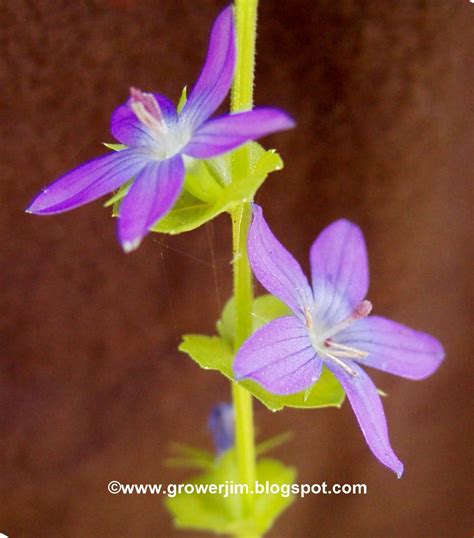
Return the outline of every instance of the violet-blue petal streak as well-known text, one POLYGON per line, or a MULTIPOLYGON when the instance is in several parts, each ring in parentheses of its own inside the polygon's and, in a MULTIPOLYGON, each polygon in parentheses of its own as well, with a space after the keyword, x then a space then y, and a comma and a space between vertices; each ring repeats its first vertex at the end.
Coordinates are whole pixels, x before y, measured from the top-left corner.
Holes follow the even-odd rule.
POLYGON ((367 253, 363 235, 359 227, 344 219, 340 219, 326 227, 316 239, 313 244, 310 251, 310 259, 314 299, 320 315, 329 324, 340 321, 350 314, 353 310, 366 296, 368 289, 369 277, 367 253))
POLYGON ((315 382, 321 374, 322 362, 317 355, 308 336, 306 329, 302 322, 293 315, 275 319, 256 331, 244 344, 240 349, 234 365, 234 373, 237 379, 250 378, 256 381, 266 389, 277 394, 289 394, 301 391, 315 382))
POLYGON ((284 130, 294 127, 294 121, 285 113, 275 108, 258 108, 254 110, 228 115, 208 121, 196 130, 191 140, 182 151, 192 157, 206 159, 230 151, 250 140, 256 139, 277 131, 284 130))
POLYGON ((313 305, 313 295, 307 279, 298 263, 293 257, 274 236, 263 217, 263 213, 260 207, 254 203, 253 209, 254 217, 249 233, 248 250, 250 263, 257 278, 267 290, 287 304, 299 319, 304 320, 306 308, 313 305))
POLYGON ((343 344, 369 352, 363 360, 363 364, 399 376, 415 380, 423 379, 431 375, 440 365, 445 354, 444 350, 439 341, 429 334, 417 331, 391 320, 376 316, 371 316, 360 321, 338 334, 337 341, 343 344))
POLYGON ((28 212, 40 215, 50 215, 70 210, 95 200, 117 189, 138 173, 148 161, 148 152, 143 149, 128 149, 92 160, 67 173, 45 189, 37 196, 29 207, 28 212))
POLYGON ((204 123, 215 111, 224 100, 231 86, 236 61, 235 38, 235 33, 232 7, 228 7, 217 18, 212 31, 206 61, 198 79, 186 102, 182 112, 181 119, 189 128, 193 129, 204 123))

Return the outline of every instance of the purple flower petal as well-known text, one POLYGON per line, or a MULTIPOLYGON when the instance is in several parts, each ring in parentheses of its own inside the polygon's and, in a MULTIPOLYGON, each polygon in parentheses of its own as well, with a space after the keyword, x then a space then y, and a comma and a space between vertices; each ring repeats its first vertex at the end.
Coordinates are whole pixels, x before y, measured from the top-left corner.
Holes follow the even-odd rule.
POLYGON ((253 209, 254 217, 249 231, 248 248, 249 259, 255 276, 268 291, 279 298, 288 305, 299 319, 304 320, 308 308, 312 309, 313 301, 312 293, 306 277, 297 261, 292 256, 282 245, 271 232, 263 216, 262 209, 254 203, 253 209))
MULTIPOLYGON (((130 106, 130 98, 126 103, 116 108, 112 115, 110 127, 111 133, 118 141, 130 147, 155 145, 156 142, 147 128, 140 122, 130 106)), ((161 110, 162 115, 167 125, 171 125, 176 122, 177 118, 176 108, 172 102, 164 96, 157 94, 153 94, 161 110)))
POLYGON ((385 415, 380 397, 375 386, 365 372, 355 363, 349 360, 345 360, 346 365, 352 369, 355 375, 353 375, 337 364, 331 361, 327 361, 327 365, 341 383, 350 402, 367 443, 375 456, 385 465, 395 472, 399 479, 403 472, 403 465, 394 453, 390 445, 385 415))
POLYGON ((39 194, 28 208, 27 212, 42 215, 47 215, 65 212, 97 199, 113 191, 129 180, 143 168, 149 158, 149 153, 142 150, 128 149, 98 158, 88 162, 68 173, 46 188, 39 194))
POLYGON ((209 118, 222 102, 230 89, 235 65, 235 37, 232 6, 229 6, 219 15, 214 24, 211 35, 206 61, 198 79, 184 107, 180 119, 192 130, 209 118))
POLYGON ((285 113, 277 109, 269 108, 258 108, 254 110, 225 116, 211 120, 202 125, 196 130, 187 146, 183 149, 183 153, 187 154, 193 157, 206 159, 229 151, 243 144, 249 140, 253 140, 277 131, 288 129, 294 127, 294 121, 285 113))
POLYGON ((314 298, 319 318, 331 325, 347 317, 365 297, 368 290, 369 278, 367 252, 363 235, 359 227, 346 220, 342 219, 333 223, 323 230, 311 247, 310 256, 314 298))
POLYGON ((236 379, 250 378, 256 381, 269 391, 275 394, 289 394, 298 392, 310 386, 319 378, 322 367, 322 361, 316 354, 303 323, 294 316, 288 316, 275 319, 259 329, 245 342, 238 352, 233 365, 234 372, 236 379))
POLYGON ((181 191, 184 179, 184 167, 182 159, 179 155, 170 159, 148 163, 135 180, 120 207, 119 234, 120 241, 125 251, 129 252, 135 249, 158 219, 171 209, 181 191))
POLYGON ((369 353, 367 357, 360 359, 361 364, 376 368, 380 370, 411 379, 419 380, 428 377, 438 368, 445 355, 443 348, 438 340, 428 334, 416 331, 393 321, 377 316, 371 316, 357 322, 337 335, 334 339, 335 341, 369 353))

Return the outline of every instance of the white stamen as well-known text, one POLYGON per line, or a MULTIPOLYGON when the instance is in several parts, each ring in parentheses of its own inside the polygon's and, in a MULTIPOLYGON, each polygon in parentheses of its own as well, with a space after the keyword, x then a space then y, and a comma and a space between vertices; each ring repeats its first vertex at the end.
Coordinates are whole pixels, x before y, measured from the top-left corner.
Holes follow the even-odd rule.
POLYGON ((337 357, 336 356, 326 352, 326 356, 330 358, 330 359, 341 367, 348 373, 353 377, 358 377, 358 373, 342 360, 337 357))
POLYGON ((324 345, 332 350, 336 350, 334 352, 340 357, 359 358, 363 358, 367 357, 369 353, 361 350, 335 342, 329 339, 327 339, 324 345))
POLYGON ((313 321, 311 311, 309 306, 305 306, 305 320, 306 326, 310 332, 311 331, 313 330, 313 321))

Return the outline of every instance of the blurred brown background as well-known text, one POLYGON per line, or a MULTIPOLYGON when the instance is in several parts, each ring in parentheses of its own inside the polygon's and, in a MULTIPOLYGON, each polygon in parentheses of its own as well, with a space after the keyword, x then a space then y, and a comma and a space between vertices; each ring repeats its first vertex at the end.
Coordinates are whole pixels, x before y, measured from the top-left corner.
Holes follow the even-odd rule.
MULTIPOLYGON (((206 227, 180 237, 150 236, 136 253, 124 256, 115 241, 115 224, 99 203, 53 218, 32 217, 22 212, 37 191, 65 171, 103 151, 99 142, 109 139, 108 116, 133 85, 177 98, 183 85, 194 82, 205 53, 210 25, 225 1, 127 0, 9 0, 1 3, 1 163, 0 410, 0 531, 14 537, 178 537, 159 497, 110 496, 105 489, 108 482, 172 482, 185 479, 186 474, 161 465, 171 440, 211 446, 205 426, 209 410, 216 401, 228 398, 228 384, 216 374, 204 372, 175 350, 182 332, 211 332, 220 307, 230 293, 229 221, 225 216, 206 227)), ((447 347, 447 361, 432 378, 420 383, 375 374, 378 385, 390 394, 385 403, 393 445, 407 469, 400 481, 376 461, 366 447, 348 404, 341 410, 271 413, 255 405, 260 439, 290 429, 295 439, 275 455, 298 466, 300 482, 367 482, 368 496, 308 497, 295 503, 269 535, 275 537, 457 538, 471 535, 470 507, 472 496, 472 350, 468 345, 473 329, 470 242, 474 137, 474 6, 466 1, 261 0, 256 103, 282 106, 296 118, 299 128, 264 141, 282 152, 287 168, 270 178, 258 197, 277 236, 306 264, 307 250, 316 234, 331 220, 345 215, 363 227, 369 247, 372 277, 370 296, 377 312, 438 336, 447 347)))

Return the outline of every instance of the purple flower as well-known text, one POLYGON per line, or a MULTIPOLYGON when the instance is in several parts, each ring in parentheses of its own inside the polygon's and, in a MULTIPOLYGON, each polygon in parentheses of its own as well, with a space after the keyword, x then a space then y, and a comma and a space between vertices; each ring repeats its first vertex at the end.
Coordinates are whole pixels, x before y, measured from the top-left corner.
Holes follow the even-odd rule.
POLYGON ((215 448, 217 453, 220 454, 225 451, 234 446, 234 411, 232 405, 228 403, 220 403, 212 409, 209 419, 209 428, 213 436, 215 448))
POLYGON ((212 30, 207 58, 199 77, 181 113, 177 113, 175 106, 164 96, 142 92, 132 88, 129 100, 114 111, 111 120, 111 134, 128 148, 88 162, 63 176, 40 193, 29 207, 28 212, 40 215, 49 215, 64 212, 95 200, 117 189, 134 177, 133 182, 120 207, 118 233, 121 244, 126 252, 134 250, 157 221, 172 208, 183 187, 185 171, 183 155, 201 159, 207 159, 229 151, 246 142, 280 130, 291 128, 294 124, 287 114, 277 109, 263 108, 209 119, 227 95, 232 81, 235 64, 235 35, 232 8, 228 7, 218 17, 212 30))
POLYGON ((249 235, 249 255, 252 268, 257 278, 266 289, 286 303, 293 310, 293 315, 275 319, 255 332, 243 345, 236 356, 233 368, 237 379, 252 378, 272 393, 285 394, 298 392, 311 387, 320 376, 323 364, 329 368, 341 383, 351 404, 368 445, 376 457, 400 477, 404 466, 395 455, 390 445, 386 421, 380 397, 373 383, 359 364, 411 379, 422 379, 432 374, 440 364, 445 353, 439 341, 427 334, 419 332, 379 316, 369 316, 373 305, 365 299, 369 281, 367 253, 362 231, 348 220, 339 220, 331 224, 317 237, 310 250, 312 288, 298 263, 273 235, 263 217, 261 208, 254 205, 254 216, 249 235))

